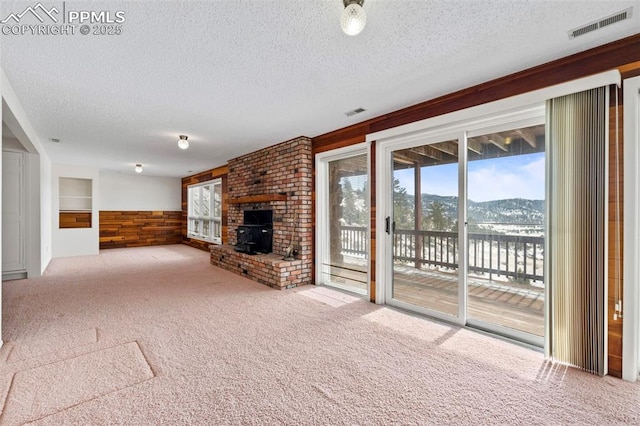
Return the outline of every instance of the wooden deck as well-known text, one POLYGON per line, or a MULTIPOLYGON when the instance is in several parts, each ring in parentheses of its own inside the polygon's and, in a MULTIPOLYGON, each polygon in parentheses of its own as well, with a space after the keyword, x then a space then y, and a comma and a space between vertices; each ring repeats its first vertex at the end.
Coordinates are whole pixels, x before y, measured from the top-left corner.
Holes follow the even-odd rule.
MULTIPOLYGON (((468 292, 469 296, 467 309, 469 318, 506 327, 539 336, 544 336, 544 289, 523 284, 494 281, 481 277, 470 276, 468 292)), ((456 273, 438 271, 431 269, 417 269, 402 264, 394 266, 394 285, 393 298, 403 302, 457 316, 458 308, 458 277, 456 273)), ((343 287, 349 287, 366 291, 367 282, 366 265, 346 263, 335 264, 330 267, 331 281, 343 287)))
MULTIPOLYGON (((544 336, 544 289, 513 283, 502 283, 470 277, 469 284, 468 317, 490 323, 496 324, 521 331, 540 336, 544 336)), ((426 271, 402 267, 394 270, 394 299, 457 316, 458 306, 458 278, 456 274, 433 271, 426 271)))

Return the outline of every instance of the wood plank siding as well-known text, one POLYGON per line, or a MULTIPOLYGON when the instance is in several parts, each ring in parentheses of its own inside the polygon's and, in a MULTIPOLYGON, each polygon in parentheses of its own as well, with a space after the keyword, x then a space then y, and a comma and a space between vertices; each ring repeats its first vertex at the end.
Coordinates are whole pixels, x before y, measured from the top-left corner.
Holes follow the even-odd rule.
POLYGON ((181 242, 182 212, 178 211, 100 211, 99 216, 100 249, 148 246, 170 244, 177 244, 181 242))

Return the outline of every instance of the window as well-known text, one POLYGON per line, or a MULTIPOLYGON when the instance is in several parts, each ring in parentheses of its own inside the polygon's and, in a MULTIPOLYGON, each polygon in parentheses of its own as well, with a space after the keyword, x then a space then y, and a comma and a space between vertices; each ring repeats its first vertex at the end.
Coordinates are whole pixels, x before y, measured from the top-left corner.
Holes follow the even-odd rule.
POLYGON ((316 244, 318 256, 316 283, 331 286, 363 295, 368 295, 369 283, 368 273, 369 269, 369 196, 368 185, 369 159, 366 143, 317 154, 316 159, 317 223, 316 244))
POLYGON ((188 237, 220 244, 222 243, 221 235, 222 233, 222 200, 221 179, 218 179, 190 186, 188 186, 188 237))

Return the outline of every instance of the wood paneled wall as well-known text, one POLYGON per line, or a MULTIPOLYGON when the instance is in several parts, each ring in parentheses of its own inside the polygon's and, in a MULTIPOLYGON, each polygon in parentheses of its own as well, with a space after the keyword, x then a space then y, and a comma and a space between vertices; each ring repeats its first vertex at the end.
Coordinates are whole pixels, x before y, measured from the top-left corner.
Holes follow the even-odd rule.
POLYGON ((623 318, 614 319, 614 312, 616 300, 616 286, 620 293, 619 297, 622 298, 623 280, 623 225, 624 221, 623 214, 624 203, 623 194, 623 121, 622 90, 619 91, 618 100, 620 105, 616 106, 615 90, 611 90, 611 105, 609 111, 609 195, 609 207, 608 242, 609 246, 608 265, 608 364, 609 374, 616 377, 622 377, 622 338, 623 318), (616 141, 618 145, 616 150, 616 141))
POLYGON ((370 190, 370 224, 371 228, 370 233, 370 251, 371 255, 370 266, 370 301, 375 303, 376 297, 376 229, 376 187, 377 189, 375 174, 376 166, 375 168, 377 151, 375 143, 371 143, 370 156, 370 165, 371 169, 369 186, 370 190))
MULTIPOLYGON (((475 106, 517 95, 616 68, 621 72, 623 79, 640 75, 640 33, 630 37, 503 77, 412 106, 315 137, 313 141, 314 154, 364 142, 368 134, 475 106)), ((622 320, 612 321, 614 288, 622 281, 622 276, 616 276, 615 262, 622 261, 622 242, 612 241, 616 228, 623 229, 622 215, 618 221, 617 210, 622 211, 622 197, 619 204, 614 198, 616 185, 622 187, 622 172, 623 158, 615 156, 615 145, 610 148, 610 196, 609 213, 610 217, 609 234, 610 255, 609 260, 609 301, 610 323, 608 332, 609 346, 609 374, 621 377, 622 342, 622 320), (616 162, 620 166, 618 177, 611 173, 616 162)), ((373 144, 371 163, 371 214, 372 232, 371 249, 374 256, 376 247, 375 230, 375 144, 373 144)), ((375 270, 375 259, 372 255, 371 300, 375 300, 376 283, 375 270)), ((618 126, 622 126, 622 107, 618 126)), ((609 129, 615 129, 614 121, 609 129)), ((622 154, 622 144, 618 150, 622 154)), ((615 114, 610 115, 615 120, 615 114)))
POLYGON ((100 249, 148 246, 170 244, 177 244, 181 243, 182 212, 178 211, 100 211, 99 218, 100 249))
POLYGON ((59 228, 63 229, 72 228, 92 228, 92 212, 59 212, 59 228))
POLYGON ((182 178, 182 221, 181 238, 183 243, 208 252, 210 243, 208 242, 188 238, 187 233, 188 217, 188 186, 194 184, 209 181, 214 179, 221 178, 222 182, 222 239, 223 244, 227 244, 229 202, 228 177, 228 165, 201 172, 197 174, 182 178))

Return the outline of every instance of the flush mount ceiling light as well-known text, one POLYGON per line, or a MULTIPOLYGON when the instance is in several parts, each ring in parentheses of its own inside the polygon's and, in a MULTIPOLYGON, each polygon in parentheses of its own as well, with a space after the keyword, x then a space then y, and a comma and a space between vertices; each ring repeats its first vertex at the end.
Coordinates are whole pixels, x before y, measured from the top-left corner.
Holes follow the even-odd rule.
POLYGON ((178 146, 181 149, 185 150, 189 147, 188 136, 184 135, 179 135, 178 146))
POLYGON ((366 24, 366 13, 362 6, 365 0, 342 0, 345 7, 342 13, 341 20, 341 28, 347 35, 354 36, 359 34, 364 28, 366 24))
POLYGON ((136 173, 142 173, 143 169, 142 165, 138 163, 138 164, 135 165, 135 169, 134 169, 136 173))

